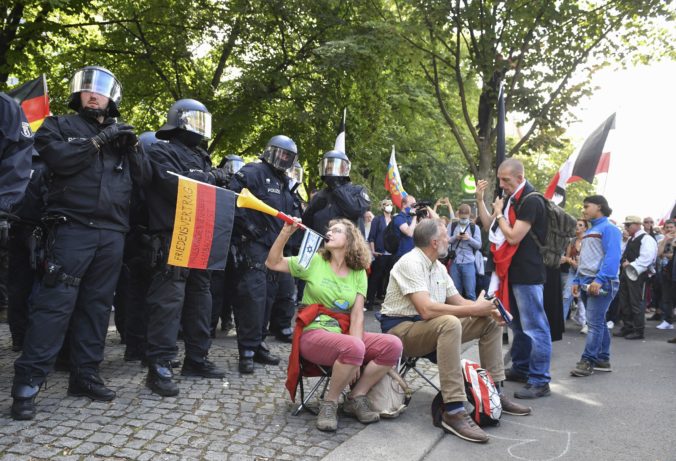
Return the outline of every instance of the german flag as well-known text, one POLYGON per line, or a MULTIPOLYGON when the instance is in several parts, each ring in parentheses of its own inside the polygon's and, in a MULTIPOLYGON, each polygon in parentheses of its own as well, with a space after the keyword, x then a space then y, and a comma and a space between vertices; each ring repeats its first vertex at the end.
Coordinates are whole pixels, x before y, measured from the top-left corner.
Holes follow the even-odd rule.
POLYGON ((39 77, 20 86, 8 92, 8 95, 15 99, 21 106, 33 132, 37 131, 45 118, 50 115, 48 91, 47 90, 47 82, 44 74, 39 77))
POLYGON ((235 212, 236 195, 231 191, 178 175, 178 185, 175 220, 167 264, 177 266, 197 269, 224 270, 226 265, 235 212))

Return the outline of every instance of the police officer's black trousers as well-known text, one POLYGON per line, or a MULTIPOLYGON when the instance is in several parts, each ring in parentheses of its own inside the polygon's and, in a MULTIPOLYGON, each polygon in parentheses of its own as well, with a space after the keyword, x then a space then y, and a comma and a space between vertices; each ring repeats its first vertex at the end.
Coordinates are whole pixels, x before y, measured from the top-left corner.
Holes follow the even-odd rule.
POLYGON ((115 231, 96 229, 70 222, 56 227, 52 233, 54 243, 48 261, 62 266, 63 275, 80 278, 79 287, 72 281, 57 280, 54 286, 48 286, 44 277, 34 296, 22 354, 15 362, 16 381, 40 384, 51 370, 62 343, 70 322, 70 349, 71 372, 96 372, 102 360, 114 292, 121 266, 125 234, 115 231))
POLYGON ((236 285, 236 271, 231 257, 224 271, 219 271, 215 270, 211 272, 212 315, 211 318, 211 331, 215 332, 220 318, 223 326, 232 322, 232 314, 233 310, 232 303, 235 295, 236 285))
POLYGON ((28 239, 32 233, 33 227, 19 224, 14 224, 10 230, 9 251, 9 266, 11 270, 8 275, 8 321, 13 343, 22 346, 28 324, 29 300, 36 277, 35 270, 32 269, 30 260, 31 256, 28 244, 28 239))
POLYGON ((287 273, 275 273, 277 280, 276 284, 272 286, 268 286, 268 302, 272 303, 269 326, 270 331, 274 333, 280 333, 282 330, 292 328, 291 324, 295 311, 295 282, 292 276, 287 273))
POLYGON ((234 306, 234 310, 237 332, 237 337, 239 350, 258 350, 264 338, 264 334, 270 317, 271 302, 268 302, 267 292, 269 284, 276 284, 276 280, 268 282, 267 271, 264 264, 270 249, 265 246, 254 242, 240 248, 240 253, 245 255, 245 261, 241 263, 242 267, 237 268, 238 278, 234 306))
POLYGON ((153 275, 146 297, 146 306, 148 314, 147 343, 146 356, 149 362, 165 362, 176 358, 176 344, 180 325, 182 326, 186 357, 197 363, 203 363, 211 346, 210 329, 212 303, 210 289, 210 276, 207 270, 187 269, 166 265, 153 275))
POLYGON ((125 264, 128 278, 123 297, 125 303, 124 328, 124 337, 127 350, 141 354, 145 353, 146 345, 146 332, 148 328, 148 310, 146 307, 146 294, 150 285, 151 278, 147 263, 140 260, 140 258, 135 258, 125 264))

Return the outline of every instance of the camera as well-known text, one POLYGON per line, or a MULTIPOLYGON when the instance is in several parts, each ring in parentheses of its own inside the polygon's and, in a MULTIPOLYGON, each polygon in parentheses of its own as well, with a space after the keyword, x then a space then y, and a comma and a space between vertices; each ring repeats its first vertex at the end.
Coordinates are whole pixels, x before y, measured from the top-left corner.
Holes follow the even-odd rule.
POLYGON ((430 207, 433 203, 429 201, 418 201, 414 206, 414 210, 411 214, 417 216, 418 220, 428 218, 429 213, 428 212, 427 207, 430 207))

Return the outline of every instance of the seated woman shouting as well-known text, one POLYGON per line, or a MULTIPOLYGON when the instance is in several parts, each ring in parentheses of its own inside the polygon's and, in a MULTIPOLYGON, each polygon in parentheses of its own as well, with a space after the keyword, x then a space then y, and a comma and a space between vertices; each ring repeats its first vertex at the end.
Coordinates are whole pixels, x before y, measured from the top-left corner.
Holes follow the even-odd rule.
POLYGON ((355 417, 364 424, 379 421, 379 414, 369 407, 366 393, 397 363, 402 351, 402 342, 394 335, 365 332, 363 307, 367 288, 366 269, 371 261, 369 249, 359 230, 349 221, 344 218, 330 221, 325 246, 314 255, 307 269, 300 265, 297 257, 283 258, 283 248, 298 226, 285 224, 269 252, 265 265, 271 270, 290 273, 295 277, 306 281, 302 302, 306 306, 298 312, 287 381, 287 387, 293 399, 298 376, 297 362, 298 350, 303 358, 315 364, 333 367, 328 391, 321 402, 316 427, 323 431, 335 431, 337 427, 338 398, 348 384, 354 384, 343 406, 343 411, 355 417))

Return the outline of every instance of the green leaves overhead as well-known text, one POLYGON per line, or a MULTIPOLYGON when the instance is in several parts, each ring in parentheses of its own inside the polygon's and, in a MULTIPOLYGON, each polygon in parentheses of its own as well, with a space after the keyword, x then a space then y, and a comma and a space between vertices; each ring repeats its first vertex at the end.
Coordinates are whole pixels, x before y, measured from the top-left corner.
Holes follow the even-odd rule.
POLYGON ((373 198, 383 198, 385 170, 392 144, 396 145, 399 165, 406 190, 421 198, 460 197, 459 179, 468 172, 491 178, 494 159, 496 82, 505 80, 509 119, 520 123, 523 135, 507 141, 511 153, 553 155, 567 145, 560 133, 571 117, 570 112, 590 90, 589 77, 596 69, 615 63, 629 63, 674 54, 669 24, 674 18, 674 5, 658 0, 575 1, 519 0, 514 1, 432 0, 168 0, 46 1, 12 0, 0 9, 0 86, 12 75, 22 81, 47 73, 53 113, 66 112, 67 83, 74 70, 83 65, 100 64, 112 70, 123 84, 122 115, 140 131, 157 129, 164 121, 169 106, 178 98, 194 98, 203 102, 213 114, 214 126, 210 149, 216 161, 231 152, 255 159, 270 136, 284 132, 298 142, 309 188, 318 185, 317 164, 323 152, 332 149, 343 108, 347 107, 347 152, 353 162, 353 181, 367 185, 373 198), (484 102, 485 118, 478 118, 480 100, 484 102))

